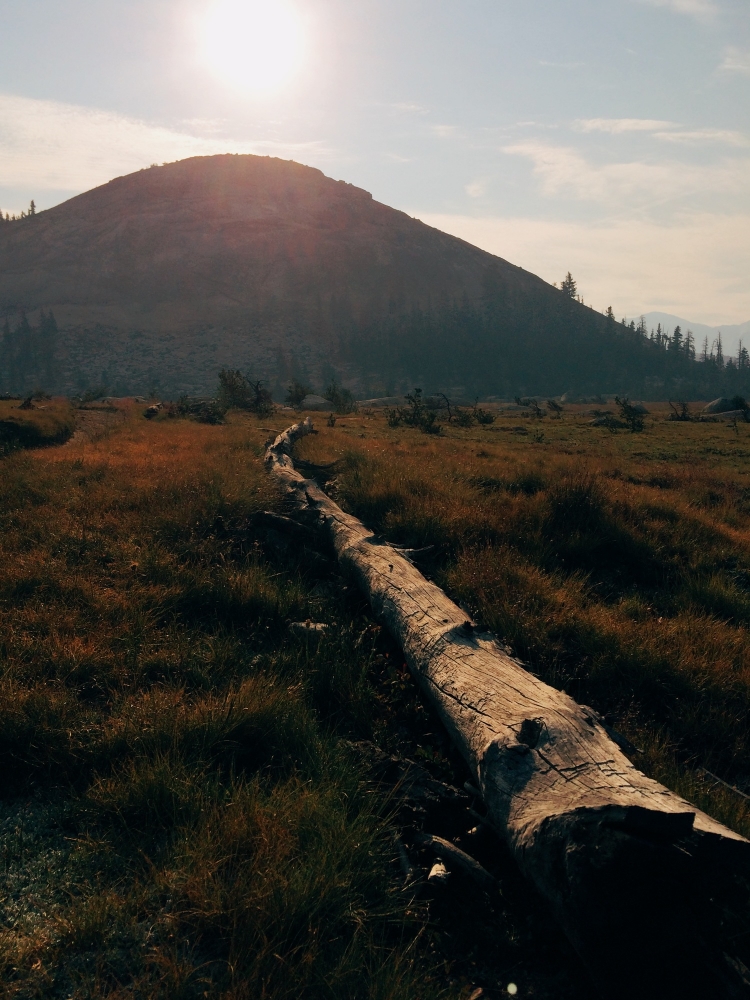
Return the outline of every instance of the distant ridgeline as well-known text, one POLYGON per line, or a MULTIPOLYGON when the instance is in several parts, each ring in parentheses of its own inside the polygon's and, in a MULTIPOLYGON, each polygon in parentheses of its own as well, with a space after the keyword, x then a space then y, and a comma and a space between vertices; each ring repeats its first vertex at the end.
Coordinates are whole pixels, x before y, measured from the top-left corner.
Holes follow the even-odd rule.
POLYGON ((414 309, 383 321, 343 330, 340 339, 342 357, 353 367, 382 374, 384 383, 393 386, 419 385, 428 390, 448 385, 464 386, 467 394, 494 395, 511 398, 519 394, 557 395, 570 390, 582 395, 603 392, 625 392, 647 399, 702 399, 741 394, 750 397, 750 356, 743 346, 737 358, 724 358, 720 339, 697 352, 692 334, 677 327, 672 335, 616 320, 610 308, 604 317, 562 293, 515 301, 498 280, 487 288, 483 303, 477 306, 468 301, 429 310, 414 309))
POLYGON ((0 339, 0 392, 25 395, 37 388, 54 391, 59 389, 60 375, 56 357, 57 353, 58 328, 55 317, 51 310, 47 313, 41 309, 38 325, 32 326, 24 313, 15 326, 6 317, 0 339))

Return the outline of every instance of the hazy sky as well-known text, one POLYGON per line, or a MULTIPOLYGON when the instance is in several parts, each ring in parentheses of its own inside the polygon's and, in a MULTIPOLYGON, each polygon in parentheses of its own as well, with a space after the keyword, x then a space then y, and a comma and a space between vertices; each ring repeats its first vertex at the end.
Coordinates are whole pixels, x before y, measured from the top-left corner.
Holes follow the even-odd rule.
POLYGON ((750 0, 347 0, 49 0, 3 0, 0 12, 0 207, 17 212, 33 197, 41 208, 148 164, 219 151, 259 152, 296 159, 364 187, 378 199, 499 254, 553 282, 572 270, 585 301, 627 316, 658 309, 715 325, 750 320, 750 0))

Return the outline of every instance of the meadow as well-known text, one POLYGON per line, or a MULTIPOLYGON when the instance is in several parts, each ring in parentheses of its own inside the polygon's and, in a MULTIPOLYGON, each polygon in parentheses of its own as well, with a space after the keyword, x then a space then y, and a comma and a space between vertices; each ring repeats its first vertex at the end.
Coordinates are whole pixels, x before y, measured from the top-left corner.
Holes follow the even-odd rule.
POLYGON ((63 443, 73 434, 75 423, 75 412, 67 400, 47 400, 33 404, 33 409, 19 409, 22 400, 13 400, 0 400, 0 456, 16 448, 40 447, 47 445, 63 443))
POLYGON ((638 766, 738 831, 750 836, 750 801, 716 781, 716 777, 750 793, 750 730, 747 709, 750 686, 750 424, 670 421, 668 405, 654 404, 641 434, 591 426, 591 407, 573 406, 558 419, 537 419, 521 412, 505 412, 490 426, 465 429, 444 424, 440 437, 389 426, 381 416, 349 418, 302 444, 300 453, 319 462, 340 460, 333 488, 336 498, 371 527, 391 540, 417 548, 435 546, 429 574, 483 624, 498 634, 535 674, 596 709, 638 749, 638 766))
MULTIPOLYGON (((415 998, 501 996, 514 981, 522 998, 593 997, 577 960, 495 841, 482 859, 501 880, 500 900, 440 900, 405 883, 393 834, 400 828, 394 793, 375 780, 360 747, 366 742, 391 755, 416 759, 435 776, 461 786, 465 776, 438 724, 422 704, 396 649, 327 553, 263 534, 257 514, 284 508, 262 465, 264 441, 296 418, 280 411, 263 421, 235 411, 215 427, 126 407, 125 419, 95 439, 7 455, 0 466, 0 757, 4 776, 0 821, 6 882, 0 905, 0 949, 5 997, 415 998), (288 625, 309 620, 330 626, 319 639, 305 638, 288 625)), ((539 420, 512 411, 486 426, 444 427, 441 436, 389 425, 382 412, 343 416, 300 444, 299 456, 318 466, 328 492, 382 535, 416 547, 434 545, 424 570, 505 640, 536 674, 596 708, 639 749, 638 765, 738 831, 750 833, 748 801, 716 779, 750 792, 747 635, 750 599, 750 426, 667 422, 666 407, 651 415, 640 435, 593 426, 583 409, 539 420)))

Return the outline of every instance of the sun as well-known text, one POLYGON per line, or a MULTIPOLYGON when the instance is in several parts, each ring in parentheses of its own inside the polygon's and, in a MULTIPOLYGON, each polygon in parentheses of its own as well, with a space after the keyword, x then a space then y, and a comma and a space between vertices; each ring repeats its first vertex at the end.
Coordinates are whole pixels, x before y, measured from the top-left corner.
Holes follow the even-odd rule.
POLYGON ((300 66, 303 52, 303 32, 298 13, 287 0, 215 0, 201 20, 199 26, 199 38, 203 61, 213 73, 231 85, 249 94, 262 94, 276 91, 291 79, 300 66))

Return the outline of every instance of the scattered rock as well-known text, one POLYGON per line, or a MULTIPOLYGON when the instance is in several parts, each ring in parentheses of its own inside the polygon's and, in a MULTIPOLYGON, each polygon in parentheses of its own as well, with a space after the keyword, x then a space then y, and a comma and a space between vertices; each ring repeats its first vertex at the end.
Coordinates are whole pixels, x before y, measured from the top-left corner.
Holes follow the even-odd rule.
POLYGON ((327 410, 330 411, 332 406, 331 401, 315 394, 308 394, 302 401, 299 408, 303 410, 322 411, 327 410))
POLYGON ((729 399, 722 397, 720 397, 707 404, 703 409, 703 412, 709 414, 719 414, 728 412, 735 409, 735 404, 729 399))
POLYGON ((721 411, 716 415, 722 420, 748 420, 748 412, 743 409, 733 409, 728 411, 721 411))
POLYGON ((365 400, 357 401, 358 408, 369 408, 373 409, 398 406, 405 405, 407 399, 403 396, 393 396, 389 397, 381 397, 365 400))

